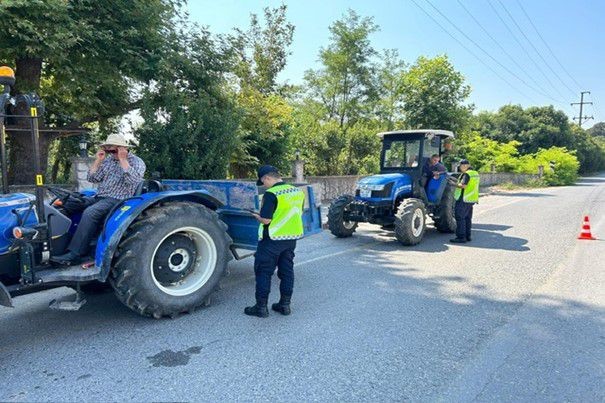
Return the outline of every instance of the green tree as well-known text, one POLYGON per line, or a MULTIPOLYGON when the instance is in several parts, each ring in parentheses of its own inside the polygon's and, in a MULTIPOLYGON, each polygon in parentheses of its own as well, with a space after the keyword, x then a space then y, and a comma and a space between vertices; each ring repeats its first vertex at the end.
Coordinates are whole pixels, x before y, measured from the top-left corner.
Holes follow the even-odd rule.
POLYGON ((596 136, 605 137, 605 122, 599 122, 595 124, 589 129, 588 128, 588 133, 592 135, 592 136, 596 136))
MULTIPOLYGON (((133 91, 137 84, 144 84, 153 78, 166 48, 167 32, 173 32, 181 0, 5 0, 0 3, 0 59, 16 68, 16 93, 36 92, 46 101, 45 124, 75 126, 93 122, 101 125, 140 106, 133 91)), ((9 132, 10 162, 9 180, 15 184, 32 182, 32 155, 28 137, 9 132)), ((44 134, 41 139, 42 161, 46 166, 49 145, 56 135, 44 134)), ((15 112, 26 112, 20 104, 15 112)), ((16 124, 27 125, 25 121, 16 124)))
POLYGON ((231 155, 230 174, 234 177, 241 178, 252 177, 258 164, 273 164, 285 172, 290 171, 287 156, 290 139, 290 129, 292 121, 292 111, 282 94, 286 89, 278 84, 277 77, 286 65, 295 27, 286 18, 287 7, 283 5, 277 8, 265 8, 263 24, 256 15, 252 13, 249 28, 244 31, 236 29, 235 34, 231 38, 235 59, 233 71, 236 77, 236 99, 243 116, 236 138, 236 145, 231 155))
POLYGON ((370 35, 379 29, 371 17, 362 17, 352 10, 349 10, 343 18, 334 22, 329 28, 331 34, 329 47, 320 49, 319 59, 323 67, 318 70, 308 70, 305 74, 305 79, 310 96, 324 104, 326 119, 335 119, 341 129, 345 130, 369 112, 368 107, 376 98, 376 93, 373 81, 375 69, 371 59, 377 54, 370 42, 370 35))
POLYGON ((376 77, 377 85, 378 98, 376 102, 376 113, 381 123, 383 130, 388 131, 401 127, 404 117, 404 99, 403 95, 404 79, 406 71, 406 63, 401 59, 396 49, 392 49, 383 51, 381 63, 378 68, 376 77))
POLYGON ((461 130, 466 126, 471 114, 473 107, 465 104, 471 90, 461 73, 456 71, 446 55, 433 58, 420 57, 404 76, 403 94, 405 99, 404 109, 407 126, 411 128, 430 128, 452 130, 456 132, 461 130))
POLYGON ((229 94, 225 91, 227 74, 231 69, 229 54, 211 36, 208 32, 196 30, 184 35, 172 36, 171 41, 171 51, 159 66, 158 80, 143 93, 141 113, 144 122, 134 133, 139 142, 137 152, 146 162, 149 172, 159 171, 163 177, 181 179, 210 179, 225 178, 232 153, 236 144, 236 131, 239 124, 240 112, 229 94))
MULTIPOLYGON (((355 148, 359 143, 357 136, 367 137, 370 133, 359 133, 369 127, 365 123, 371 118, 377 97, 376 84, 376 69, 372 59, 377 54, 370 41, 370 35, 379 29, 372 18, 360 16, 350 9, 343 17, 332 24, 329 29, 331 34, 330 43, 327 47, 320 50, 319 59, 323 67, 316 70, 309 70, 305 73, 306 93, 310 99, 306 106, 313 105, 313 113, 322 123, 316 135, 320 135, 316 142, 318 149, 329 162, 321 173, 330 174, 347 174, 356 173, 360 162, 354 160, 360 156, 355 148), (350 131, 355 126, 356 130, 350 131)), ((295 136, 308 136, 310 133, 299 133, 295 136)))

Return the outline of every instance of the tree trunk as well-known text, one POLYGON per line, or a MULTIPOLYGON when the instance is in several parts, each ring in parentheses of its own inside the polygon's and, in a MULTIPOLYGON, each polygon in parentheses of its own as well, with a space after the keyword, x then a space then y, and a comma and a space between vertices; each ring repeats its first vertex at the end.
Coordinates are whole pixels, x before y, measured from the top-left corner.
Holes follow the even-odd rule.
MULTIPOLYGON (((34 155, 31 134, 23 131, 13 132, 8 131, 9 153, 9 170, 8 175, 9 183, 16 185, 34 184, 34 155)), ((42 68, 42 59, 35 58, 24 57, 16 60, 16 77, 15 94, 24 94, 39 91, 42 68)), ((39 140, 40 150, 40 165, 44 172, 47 165, 49 145, 53 138, 52 135, 44 134, 40 134, 39 140)), ((30 119, 12 119, 12 124, 21 129, 28 129, 32 126, 30 119)), ((21 103, 12 108, 11 113, 19 115, 29 115, 30 111, 25 104, 21 103)), ((43 126, 43 121, 41 118, 38 125, 43 126)))

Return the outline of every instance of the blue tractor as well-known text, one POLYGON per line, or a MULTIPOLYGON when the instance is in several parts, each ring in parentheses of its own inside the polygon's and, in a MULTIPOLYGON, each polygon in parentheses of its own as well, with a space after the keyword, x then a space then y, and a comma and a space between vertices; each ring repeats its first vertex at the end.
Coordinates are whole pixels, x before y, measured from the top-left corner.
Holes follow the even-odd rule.
MULTIPOLYGON (((0 138, 0 156, 2 167, 2 193, 0 197, 0 305, 13 306, 13 297, 65 285, 76 289, 75 300, 51 301, 51 309, 78 310, 85 301, 83 297, 85 290, 108 284, 122 303, 140 315, 153 317, 174 316, 209 304, 211 295, 227 271, 227 264, 232 258, 241 259, 252 254, 257 244, 258 224, 249 210, 258 210, 263 192, 253 182, 226 181, 149 180, 140 184, 135 194, 118 205, 109 213, 98 236, 90 246, 91 253, 89 263, 67 266, 50 264, 49 257, 63 253, 80 220, 80 214, 71 214, 62 206, 95 194, 95 190, 76 192, 44 184, 44 175, 39 163, 38 120, 43 104, 35 97, 12 98, 9 91, 15 77, 0 68, 0 83, 6 87, 0 98, 0 133, 4 133, 4 118, 30 119, 31 125, 32 151, 35 157, 34 173, 36 178, 35 195, 24 193, 8 193, 5 135, 0 138), (5 112, 7 105, 25 102, 30 116, 10 115, 5 112)), ((303 218, 306 236, 321 231, 320 209, 310 186, 300 185, 306 196, 303 218)))
POLYGON ((404 245, 414 245, 422 241, 426 228, 426 215, 431 216, 438 231, 448 233, 454 232, 457 226, 454 217, 454 187, 451 176, 445 172, 436 178, 423 176, 423 167, 432 155, 441 155, 446 152, 454 136, 453 132, 442 130, 407 130, 387 132, 377 134, 382 138, 381 167, 380 174, 363 178, 357 184, 355 195, 341 195, 330 204, 328 215, 328 227, 332 234, 340 238, 352 236, 360 222, 365 222, 381 225, 385 228, 394 230, 396 238, 404 245))

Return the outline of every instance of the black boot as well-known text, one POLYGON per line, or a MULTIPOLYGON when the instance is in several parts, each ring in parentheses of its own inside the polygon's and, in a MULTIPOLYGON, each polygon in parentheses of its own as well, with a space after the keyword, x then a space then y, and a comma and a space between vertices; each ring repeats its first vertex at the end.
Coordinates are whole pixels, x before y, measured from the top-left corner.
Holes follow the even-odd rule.
POLYGON ((277 303, 272 304, 272 310, 273 310, 282 314, 283 315, 290 315, 291 311, 290 306, 291 296, 281 296, 279 302, 277 303))
POLYGON ((256 305, 248 307, 245 308, 244 313, 247 315, 252 316, 256 316, 262 318, 264 318, 269 316, 267 305, 267 300, 266 298, 264 299, 257 299, 256 305))
POLYGON ((79 263, 82 261, 82 257, 78 254, 74 252, 70 251, 62 255, 54 256, 50 256, 50 261, 54 263, 57 263, 61 265, 67 265, 65 266, 74 265, 79 263))

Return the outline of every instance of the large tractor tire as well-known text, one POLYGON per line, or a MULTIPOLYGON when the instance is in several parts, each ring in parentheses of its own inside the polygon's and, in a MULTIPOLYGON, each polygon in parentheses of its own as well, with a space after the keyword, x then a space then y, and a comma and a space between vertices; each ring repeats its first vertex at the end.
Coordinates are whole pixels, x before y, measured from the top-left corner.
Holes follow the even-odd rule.
POLYGON ((454 196, 455 186, 448 184, 444 190, 434 222, 436 228, 439 232, 446 233, 454 233, 456 230, 456 224, 454 211, 455 203, 454 196))
POLYGON ((407 246, 418 244, 423 238, 426 228, 426 211, 424 203, 420 199, 410 198, 402 201, 395 216, 395 234, 398 241, 407 246))
POLYGON ((209 305, 212 292, 219 286, 219 282, 227 270, 227 264, 230 259, 229 248, 232 242, 226 231, 227 227, 219 218, 215 212, 202 205, 186 202, 170 202, 147 210, 131 225, 119 245, 113 264, 110 280, 118 299, 128 307, 139 314, 156 318, 167 316, 173 317, 184 312, 192 312, 196 307, 209 305))
POLYGON ((342 195, 333 201, 330 206, 327 214, 328 220, 328 228, 333 235, 340 238, 351 237, 356 230, 358 223, 350 221, 345 221, 344 214, 349 204, 354 201, 354 197, 350 195, 342 195))

